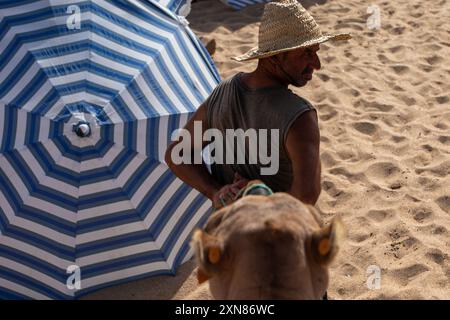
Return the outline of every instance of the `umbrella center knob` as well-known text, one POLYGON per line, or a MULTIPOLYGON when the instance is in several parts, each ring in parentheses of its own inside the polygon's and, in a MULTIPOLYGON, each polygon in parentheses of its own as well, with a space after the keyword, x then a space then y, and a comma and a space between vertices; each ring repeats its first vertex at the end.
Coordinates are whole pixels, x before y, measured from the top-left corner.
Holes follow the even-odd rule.
POLYGON ((78 124, 74 125, 74 132, 80 137, 88 137, 91 133, 91 128, 88 122, 79 122, 78 124))

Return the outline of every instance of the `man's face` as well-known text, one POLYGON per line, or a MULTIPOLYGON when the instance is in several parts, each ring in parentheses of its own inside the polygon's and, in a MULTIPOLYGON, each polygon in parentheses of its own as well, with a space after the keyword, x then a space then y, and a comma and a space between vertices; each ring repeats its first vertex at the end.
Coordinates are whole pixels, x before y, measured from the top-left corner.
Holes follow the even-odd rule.
MULTIPOLYGON (((312 79, 312 75, 315 70, 319 70, 321 66, 320 60, 316 52, 320 49, 319 44, 310 47, 297 49, 281 54, 279 60, 282 68, 289 76, 284 75, 289 84, 299 87, 306 85, 308 81, 312 79)), ((283 72, 281 71, 281 74, 283 77, 283 72)))

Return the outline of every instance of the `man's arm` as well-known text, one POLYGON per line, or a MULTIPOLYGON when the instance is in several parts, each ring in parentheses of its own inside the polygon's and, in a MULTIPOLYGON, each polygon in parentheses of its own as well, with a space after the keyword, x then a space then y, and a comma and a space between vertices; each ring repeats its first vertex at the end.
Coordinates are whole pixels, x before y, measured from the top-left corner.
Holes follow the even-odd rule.
MULTIPOLYGON (((173 171, 176 176, 188 184, 202 193, 210 199, 213 200, 214 195, 223 187, 218 183, 208 171, 206 167, 203 163, 199 164, 194 164, 194 153, 199 153, 209 142, 203 141, 202 137, 195 137, 194 126, 194 121, 201 121, 203 131, 209 128, 207 126, 205 105, 203 103, 197 110, 184 127, 190 134, 191 140, 191 164, 175 164, 172 160, 172 150, 180 141, 175 141, 170 144, 165 153, 165 160, 170 169, 173 171), (195 146, 194 142, 197 139, 202 142, 201 146, 195 146)), ((203 137, 203 132, 201 132, 201 133, 203 137)))
POLYGON ((321 174, 320 151, 320 136, 316 111, 311 110, 303 114, 294 121, 288 132, 286 140, 286 148, 292 163, 293 175, 293 181, 289 193, 303 202, 309 204, 314 205, 319 197, 321 190, 321 174))

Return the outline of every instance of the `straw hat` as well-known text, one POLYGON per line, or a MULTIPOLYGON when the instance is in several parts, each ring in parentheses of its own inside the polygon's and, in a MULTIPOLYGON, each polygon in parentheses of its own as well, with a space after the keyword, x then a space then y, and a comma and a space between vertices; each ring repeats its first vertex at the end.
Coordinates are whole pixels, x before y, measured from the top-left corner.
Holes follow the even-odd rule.
POLYGON ((277 2, 271 2, 265 5, 264 11, 259 30, 259 46, 252 49, 243 55, 232 58, 237 61, 244 61, 268 57, 279 53, 313 45, 325 42, 329 40, 346 40, 352 37, 348 34, 323 34, 313 18, 297 0, 280 0, 277 2))

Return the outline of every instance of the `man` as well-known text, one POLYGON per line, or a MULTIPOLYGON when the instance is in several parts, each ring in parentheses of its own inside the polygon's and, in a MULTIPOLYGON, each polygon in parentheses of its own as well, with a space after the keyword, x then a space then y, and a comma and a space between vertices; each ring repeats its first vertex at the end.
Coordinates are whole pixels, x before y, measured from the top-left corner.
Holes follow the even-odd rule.
MULTIPOLYGON (((195 138, 194 121, 201 121, 203 130, 215 128, 224 133, 228 129, 279 129, 279 140, 267 147, 273 150, 278 147, 279 161, 279 169, 275 175, 260 175, 261 163, 253 164, 213 164, 211 175, 204 164, 175 164, 172 160, 172 151, 177 142, 172 143, 166 152, 166 162, 178 177, 207 196, 213 203, 213 208, 219 208, 232 201, 249 180, 260 179, 273 190, 286 192, 305 203, 315 205, 321 190, 321 171, 319 147, 320 141, 318 122, 316 111, 311 104, 288 89, 289 84, 298 87, 305 86, 312 77, 314 70, 319 70, 321 66, 317 53, 320 43, 330 40, 343 40, 351 38, 348 34, 324 35, 310 14, 295 0, 278 1, 266 4, 259 31, 259 46, 234 59, 240 61, 259 59, 257 69, 249 73, 240 73, 223 81, 199 108, 184 128, 191 134, 192 147, 197 153, 210 142, 205 141, 202 146, 194 146, 195 138)), ((249 159, 250 154, 246 151, 245 160, 249 159)))

